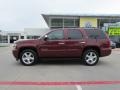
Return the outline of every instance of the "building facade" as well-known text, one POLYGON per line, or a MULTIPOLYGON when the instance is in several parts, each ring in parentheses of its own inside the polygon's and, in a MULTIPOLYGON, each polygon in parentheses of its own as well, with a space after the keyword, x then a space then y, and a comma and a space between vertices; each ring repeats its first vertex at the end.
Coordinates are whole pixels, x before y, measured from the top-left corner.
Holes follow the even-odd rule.
POLYGON ((116 42, 120 42, 120 15, 115 14, 117 15, 88 15, 90 14, 84 15, 72 15, 56 14, 42 14, 43 17, 49 28, 53 29, 54 28, 98 28, 102 30, 107 32, 108 33, 110 38, 114 41, 116 42), (115 29, 111 29, 111 27, 113 28, 115 29))
POLYGON ((1 29, 0 34, 0 46, 3 45, 7 45, 11 43, 15 43, 13 42, 21 39, 36 39, 40 37, 46 33, 50 31, 50 29, 47 29, 43 28, 45 29, 39 28, 25 28, 24 31, 2 31, 1 29))
POLYGON ((16 41, 22 38, 24 39, 24 35, 23 32, 19 31, 2 31, 1 29, 0 36, 0 46, 3 45, 9 45, 10 43, 14 43, 14 41, 16 41))
POLYGON ((50 31, 50 29, 42 28, 25 28, 24 31, 24 38, 27 39, 36 39, 42 36, 46 33, 50 31))
POLYGON ((83 27, 90 28, 88 27, 98 28, 102 29, 103 28, 105 23, 115 23, 120 22, 120 15, 65 15, 57 14, 59 15, 53 14, 42 14, 43 17, 47 24, 49 28, 81 28, 79 27, 85 28, 83 27))

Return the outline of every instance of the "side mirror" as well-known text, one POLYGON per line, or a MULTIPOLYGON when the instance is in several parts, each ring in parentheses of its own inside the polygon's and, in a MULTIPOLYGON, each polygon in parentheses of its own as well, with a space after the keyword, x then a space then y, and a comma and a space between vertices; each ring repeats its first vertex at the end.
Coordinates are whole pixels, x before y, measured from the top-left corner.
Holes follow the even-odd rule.
POLYGON ((48 36, 46 34, 44 37, 45 42, 46 41, 48 40, 48 36))

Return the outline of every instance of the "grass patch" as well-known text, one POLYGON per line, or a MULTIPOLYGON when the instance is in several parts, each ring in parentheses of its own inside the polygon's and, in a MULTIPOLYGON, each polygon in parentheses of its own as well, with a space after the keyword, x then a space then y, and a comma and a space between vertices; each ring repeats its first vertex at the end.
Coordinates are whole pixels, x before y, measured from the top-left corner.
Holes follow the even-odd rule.
POLYGON ((1 47, 8 47, 6 46, 0 46, 1 47))
POLYGON ((0 46, 1 47, 9 47, 7 46, 0 46))

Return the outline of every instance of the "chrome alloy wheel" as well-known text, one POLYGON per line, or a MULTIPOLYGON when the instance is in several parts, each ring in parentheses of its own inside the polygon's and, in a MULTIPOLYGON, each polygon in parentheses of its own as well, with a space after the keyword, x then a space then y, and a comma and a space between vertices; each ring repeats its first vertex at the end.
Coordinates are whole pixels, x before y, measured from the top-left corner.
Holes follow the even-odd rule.
POLYGON ((22 61, 26 64, 28 65, 33 63, 35 61, 35 57, 34 57, 33 53, 29 52, 24 52, 26 53, 23 53, 22 57, 22 61))
POLYGON ((85 59, 86 63, 91 64, 91 65, 95 63, 96 63, 96 62, 98 58, 96 54, 97 53, 90 51, 92 52, 88 52, 85 57, 85 59))

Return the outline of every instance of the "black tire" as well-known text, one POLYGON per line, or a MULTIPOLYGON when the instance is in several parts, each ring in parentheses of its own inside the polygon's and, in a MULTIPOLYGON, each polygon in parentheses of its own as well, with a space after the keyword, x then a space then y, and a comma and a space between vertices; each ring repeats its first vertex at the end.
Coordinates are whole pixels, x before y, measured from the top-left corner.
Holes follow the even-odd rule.
POLYGON ((83 55, 82 60, 85 65, 92 66, 96 65, 98 62, 99 61, 99 55, 97 51, 92 49, 88 49, 88 50, 84 51, 83 55), (93 54, 91 55, 91 53, 93 54), (89 56, 90 54, 91 56, 89 56), (91 57, 92 56, 92 57, 91 57))
POLYGON ((37 53, 33 50, 29 49, 27 49, 23 50, 20 54, 20 61, 22 65, 29 66, 33 65, 37 63, 38 59, 37 53), (28 56, 27 60, 26 58, 25 60, 25 55, 26 53, 28 56), (28 53, 30 54, 29 56, 28 53))

